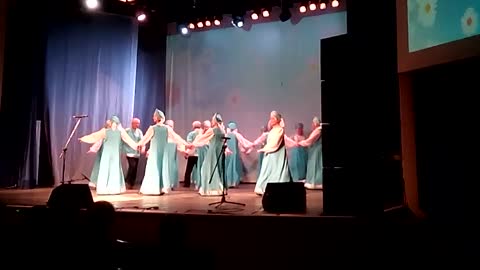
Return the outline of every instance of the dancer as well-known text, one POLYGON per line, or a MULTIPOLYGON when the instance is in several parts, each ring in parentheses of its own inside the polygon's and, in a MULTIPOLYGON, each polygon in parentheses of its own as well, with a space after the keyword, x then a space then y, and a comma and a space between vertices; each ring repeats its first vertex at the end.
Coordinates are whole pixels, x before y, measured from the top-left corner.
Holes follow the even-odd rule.
MULTIPOLYGON (((195 183, 196 187, 196 189, 200 189, 201 182, 201 171, 204 160, 209 147, 207 143, 206 145, 198 147, 196 147, 197 152, 198 156, 197 165, 194 172, 194 177, 193 179, 195 183)), ((209 120, 205 120, 202 125, 202 134, 206 133, 211 127, 211 123, 209 120)))
POLYGON ((148 157, 144 176, 140 190, 140 193, 146 195, 161 195, 170 189, 164 187, 163 174, 163 159, 166 146, 169 138, 179 144, 188 145, 185 141, 168 126, 164 125, 165 117, 164 113, 160 110, 156 109, 153 115, 153 120, 155 124, 150 126, 142 139, 138 144, 141 148, 150 141, 150 147, 148 151, 148 157))
POLYGON ((113 195, 125 192, 125 184, 123 172, 121 164, 120 156, 122 141, 126 143, 133 148, 137 148, 137 144, 132 140, 121 126, 119 118, 116 116, 112 116, 111 121, 111 127, 102 129, 89 135, 83 136, 79 140, 83 142, 93 144, 103 139, 103 147, 98 170, 98 175, 96 187, 97 195, 113 195))
MULTIPOLYGON (((98 179, 98 175, 102 153, 103 147, 103 138, 92 145, 87 153, 96 153, 95 161, 93 167, 90 177, 90 179, 89 186, 92 188, 96 188, 96 184, 98 179)), ((104 128, 107 129, 111 127, 111 120, 107 120, 105 124, 104 123, 104 128)))
POLYGON ((306 177, 305 186, 308 189, 323 189, 323 168, 322 149, 321 130, 322 128, 320 120, 318 117, 314 117, 312 123, 312 131, 308 138, 298 143, 302 146, 308 147, 308 157, 306 177))
MULTIPOLYGON (((178 187, 178 169, 177 148, 177 144, 171 136, 170 136, 166 145, 164 154, 163 163, 163 168, 162 172, 163 176, 163 183, 164 191, 167 193, 173 189, 178 187)), ((170 127, 173 132, 174 130, 174 120, 168 120, 164 123, 170 127)))
POLYGON ((199 186, 199 194, 203 196, 218 196, 222 195, 223 188, 222 171, 224 173, 222 161, 217 163, 217 159, 222 150, 225 132, 221 115, 216 112, 212 118, 211 127, 206 132, 196 137, 192 144, 194 147, 200 147, 208 144, 208 149, 201 168, 201 176, 199 186), (209 181, 212 177, 212 182, 209 181))
MULTIPOLYGON (((145 147, 139 150, 132 148, 125 144, 124 149, 128 163, 128 168, 126 178, 125 178, 128 189, 133 189, 135 185, 136 181, 138 164, 141 153, 145 153, 145 147)), ((143 133, 140 128, 140 119, 134 117, 131 122, 131 127, 126 129, 127 134, 129 135, 131 139, 137 143, 143 138, 143 133)))
MULTIPOLYGON (((260 146, 260 148, 263 148, 265 145, 267 139, 268 133, 268 123, 266 126, 262 126, 260 130, 261 134, 253 143, 256 146, 260 146)), ((258 152, 257 180, 258 182, 258 178, 260 174, 261 169, 264 156, 264 152, 258 152)))
MULTIPOLYGON (((307 151, 305 147, 301 146, 296 146, 291 149, 289 161, 290 169, 293 181, 298 181, 306 179, 307 161, 307 151)), ((295 127, 297 133, 293 137, 293 141, 297 143, 301 141, 305 140, 304 131, 304 127, 302 123, 297 123, 295 127)))
POLYGON ((291 181, 291 177, 288 164, 284 128, 285 125, 282 116, 276 111, 272 111, 270 115, 269 128, 266 145, 261 149, 257 151, 264 152, 264 156, 260 173, 254 191, 258 195, 263 195, 267 184, 273 182, 287 182, 291 181))
POLYGON ((244 138, 243 135, 238 132, 237 124, 232 121, 227 124, 227 136, 231 139, 227 141, 228 150, 229 148, 233 153, 230 155, 226 156, 225 164, 226 168, 225 172, 226 174, 226 179, 228 187, 235 187, 239 185, 241 180, 243 176, 243 165, 242 160, 240 154, 241 151, 244 152, 253 146, 253 143, 244 138))
MULTIPOLYGON (((184 187, 190 187, 192 174, 196 168, 198 159, 198 155, 197 148, 188 148, 186 151, 187 164, 186 166, 184 178, 184 187)), ((201 134, 202 130, 202 124, 198 121, 193 121, 192 126, 193 130, 189 132, 186 139, 187 143, 192 143, 196 137, 197 135, 201 134)))

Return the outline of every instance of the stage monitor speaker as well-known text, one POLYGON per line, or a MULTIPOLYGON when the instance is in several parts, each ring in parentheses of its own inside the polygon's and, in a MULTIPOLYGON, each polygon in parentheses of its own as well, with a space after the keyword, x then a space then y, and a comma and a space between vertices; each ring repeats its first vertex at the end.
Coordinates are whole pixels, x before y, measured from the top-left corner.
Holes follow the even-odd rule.
POLYGON ((48 200, 47 205, 49 208, 66 209, 87 209, 91 207, 94 203, 94 201, 88 184, 62 184, 53 189, 48 200))
POLYGON ((265 190, 262 200, 262 204, 264 211, 272 213, 302 213, 306 212, 306 191, 303 183, 299 182, 289 182, 285 183, 268 183, 265 190))

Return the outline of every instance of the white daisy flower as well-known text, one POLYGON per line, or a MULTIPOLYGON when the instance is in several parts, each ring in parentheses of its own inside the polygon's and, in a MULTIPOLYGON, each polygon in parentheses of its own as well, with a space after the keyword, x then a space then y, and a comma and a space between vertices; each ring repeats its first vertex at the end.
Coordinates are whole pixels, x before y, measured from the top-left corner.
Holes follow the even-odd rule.
POLYGON ((436 17, 437 11, 437 0, 417 0, 418 14, 418 18, 417 18, 420 24, 425 27, 431 27, 434 25, 436 17))
POLYGON ((478 15, 474 9, 474 8, 469 7, 471 8, 467 8, 462 18, 461 19, 461 24, 463 33, 467 36, 471 36, 477 33, 478 23, 478 15))

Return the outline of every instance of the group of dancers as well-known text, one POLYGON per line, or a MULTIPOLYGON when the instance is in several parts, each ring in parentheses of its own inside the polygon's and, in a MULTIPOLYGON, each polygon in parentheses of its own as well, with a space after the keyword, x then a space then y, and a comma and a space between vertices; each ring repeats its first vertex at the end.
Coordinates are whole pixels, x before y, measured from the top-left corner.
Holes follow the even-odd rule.
POLYGON ((192 130, 185 140, 174 131, 174 122, 166 119, 165 114, 156 108, 153 115, 154 124, 150 126, 144 135, 140 129, 140 120, 134 117, 130 128, 124 129, 118 117, 113 115, 101 130, 79 138, 81 142, 92 144, 89 152, 97 153, 90 179, 91 185, 95 187, 97 195, 114 195, 126 192, 127 186, 134 187, 139 157, 143 154, 147 157, 145 172, 139 192, 144 195, 161 195, 170 192, 179 185, 177 152, 184 153, 187 159, 187 163, 183 185, 188 188, 192 182, 201 196, 221 196, 224 190, 222 173, 225 172, 226 187, 237 187, 243 176, 244 169, 240 152, 248 154, 258 148, 259 159, 257 179, 254 192, 263 196, 267 183, 276 182, 304 181, 306 189, 322 189, 322 160, 321 123, 318 117, 312 119, 312 130, 308 138, 304 134, 302 123, 295 125, 296 134, 291 137, 285 135, 285 124, 281 114, 276 111, 271 112, 267 126, 262 128, 260 137, 252 142, 246 139, 239 131, 235 122, 230 122, 225 126, 221 114, 215 113, 211 119, 203 122, 196 121, 192 123, 192 130), (126 154, 129 168, 125 179, 122 169, 121 160, 122 154, 126 154), (222 151, 225 151, 225 163, 216 162, 222 151), (288 156, 286 148, 292 148, 288 156), (149 150, 145 148, 149 143, 149 150))

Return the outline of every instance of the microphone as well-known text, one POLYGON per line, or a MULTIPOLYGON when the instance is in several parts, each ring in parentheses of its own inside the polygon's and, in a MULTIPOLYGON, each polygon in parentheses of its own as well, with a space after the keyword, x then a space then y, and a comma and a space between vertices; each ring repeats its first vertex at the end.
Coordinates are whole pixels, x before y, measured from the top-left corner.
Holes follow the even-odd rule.
POLYGON ((75 115, 71 118, 77 118, 75 119, 81 118, 85 118, 89 116, 87 115, 75 115))
POLYGON ((225 136, 221 138, 224 140, 229 140, 232 138, 225 136))
POLYGON ((321 126, 326 126, 330 125, 330 123, 320 123, 321 126))

